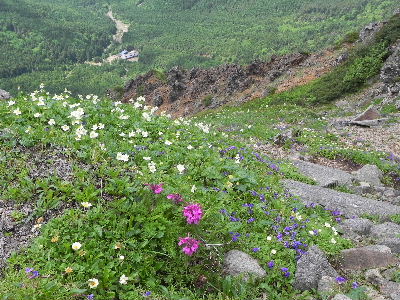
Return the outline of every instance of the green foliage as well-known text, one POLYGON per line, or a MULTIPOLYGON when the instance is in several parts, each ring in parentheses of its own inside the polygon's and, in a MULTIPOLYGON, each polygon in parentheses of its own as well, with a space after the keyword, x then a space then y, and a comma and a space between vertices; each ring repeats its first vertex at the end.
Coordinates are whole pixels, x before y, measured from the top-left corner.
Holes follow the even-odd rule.
POLYGON ((276 234, 285 230, 296 230, 296 240, 309 245, 316 244, 330 255, 350 246, 350 242, 340 237, 332 225, 335 221, 331 214, 320 207, 306 207, 287 194, 279 184, 279 179, 296 176, 290 168, 246 148, 245 144, 229 139, 211 129, 207 124, 187 120, 181 121, 153 115, 148 108, 136 108, 132 105, 102 100, 92 95, 78 99, 72 98, 69 93, 50 95, 41 90, 29 96, 20 96, 12 102, 0 102, 0 184, 0 196, 4 201, 35 202, 35 211, 24 220, 33 226, 38 217, 55 210, 59 216, 40 227, 41 234, 25 249, 11 258, 4 278, 0 280, 0 299, 25 299, 35 289, 35 299, 45 299, 52 293, 62 300, 94 293, 97 299, 142 299, 145 291, 152 291, 155 298, 183 299, 246 299, 266 293, 273 299, 292 298, 296 292, 292 285, 298 251, 306 246, 295 244, 290 235, 283 235, 281 241, 276 234), (269 274, 263 279, 246 283, 232 278, 221 279, 223 254, 233 249, 242 250, 256 257, 269 274), (202 205, 204 215, 199 224, 187 224, 181 210, 191 202, 202 205), (184 254, 178 244, 179 238, 189 235, 201 242, 199 250, 190 257, 184 254), (30 273, 25 275, 25 268, 33 268, 41 273, 39 277, 29 279, 30 273), (175 203, 166 195, 180 193, 185 203, 175 203), (153 193, 147 184, 161 184, 164 190, 157 194, 153 193), (99 279, 99 285, 91 290, 87 284, 91 278, 99 279), (61 172, 53 162, 57 160, 70 167, 61 172), (128 284, 120 283, 122 274, 128 278, 128 284), (80 242, 81 248, 73 250, 72 244, 80 242), (268 268, 267 263, 273 259, 275 268, 268 268), (319 230, 319 236, 309 233, 313 230, 319 230), (184 163, 184 171, 177 167, 184 163), (288 269, 286 278, 283 267, 288 269))
MULTIPOLYGON (((318 0, 306 1, 302 0, 222 1, 200 0, 187 1, 177 0, 165 1, 155 0, 143 1, 121 0, 104 1, 78 0, 65 1, 57 0, 3 0, 0 4, 0 56, 0 86, 16 95, 19 85, 22 90, 31 92, 42 82, 46 83, 48 90, 54 93, 67 87, 75 94, 95 94, 104 95, 106 90, 140 74, 156 69, 164 70, 176 65, 187 68, 216 66, 225 63, 249 63, 255 59, 267 60, 274 54, 285 54, 297 51, 313 52, 333 44, 347 32, 357 30, 366 24, 390 17, 397 4, 396 0, 344 0, 333 2, 318 0), (115 62, 111 65, 96 66, 82 65, 86 61, 99 61, 122 49, 140 49, 140 62, 115 62), (105 15, 110 5, 115 17, 130 25, 129 32, 124 35, 122 44, 112 43, 112 35, 115 31, 115 25, 105 15)), ((396 26, 392 26, 386 31, 395 37, 396 26)))
POLYGON ((204 97, 203 102, 202 100, 203 105, 207 107, 211 105, 212 104, 213 96, 211 95, 207 95, 209 96, 204 97))
POLYGON ((343 38, 338 41, 338 44, 339 46, 345 44, 351 44, 355 42, 359 39, 359 33, 357 31, 353 31, 346 34, 343 38))

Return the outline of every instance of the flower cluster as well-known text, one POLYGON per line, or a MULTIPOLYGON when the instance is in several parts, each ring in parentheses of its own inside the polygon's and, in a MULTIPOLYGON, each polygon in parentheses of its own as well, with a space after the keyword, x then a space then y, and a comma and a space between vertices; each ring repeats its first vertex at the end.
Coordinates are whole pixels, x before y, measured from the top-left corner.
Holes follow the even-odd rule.
POLYGON ((186 218, 188 224, 199 224, 200 220, 202 219, 203 213, 202 209, 200 205, 200 204, 195 203, 197 204, 191 204, 183 208, 183 214, 186 218))
POLYGON ((198 249, 199 247, 200 241, 199 241, 188 236, 184 238, 179 238, 180 240, 178 244, 180 246, 184 246, 182 249, 182 250, 186 255, 190 256, 194 254, 198 249))

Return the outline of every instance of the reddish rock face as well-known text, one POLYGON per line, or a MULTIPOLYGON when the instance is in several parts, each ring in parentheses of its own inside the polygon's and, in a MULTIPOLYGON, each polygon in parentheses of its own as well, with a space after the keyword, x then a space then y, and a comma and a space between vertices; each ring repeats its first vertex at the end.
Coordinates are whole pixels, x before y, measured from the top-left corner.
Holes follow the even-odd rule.
MULTIPOLYGON (((293 68, 311 64, 307 62, 308 54, 297 53, 280 57, 274 57, 268 62, 256 61, 246 66, 234 65, 224 65, 208 69, 193 68, 189 71, 176 66, 166 73, 162 73, 154 71, 148 73, 128 82, 123 91, 119 91, 122 96, 122 100, 126 102, 131 99, 135 99, 139 96, 144 96, 148 105, 157 106, 176 117, 191 115, 208 108, 215 108, 230 102, 240 103, 257 98, 264 97, 272 90, 272 83, 277 80, 280 76, 294 73, 293 68)), ((109 91, 110 96, 117 96, 115 92, 109 91)))

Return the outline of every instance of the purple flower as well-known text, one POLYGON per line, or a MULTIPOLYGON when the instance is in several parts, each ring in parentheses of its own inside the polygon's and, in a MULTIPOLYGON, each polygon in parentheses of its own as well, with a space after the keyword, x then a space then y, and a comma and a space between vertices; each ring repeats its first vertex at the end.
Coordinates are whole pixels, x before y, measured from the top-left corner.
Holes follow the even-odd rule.
POLYGON ((40 276, 40 273, 37 271, 32 271, 31 275, 32 274, 29 278, 30 279, 36 278, 40 276))
POLYGON ((289 272, 285 272, 284 274, 284 278, 285 276, 286 278, 290 277, 291 273, 289 272))
POLYGON ((178 204, 182 202, 183 202, 183 197, 179 194, 170 194, 166 196, 168 197, 167 198, 174 201, 176 203, 174 204, 178 204))
POLYGON ((89 300, 94 300, 94 294, 89 294, 91 295, 87 295, 86 298, 89 300))
POLYGON ((352 284, 352 288, 355 289, 359 287, 359 286, 358 282, 353 282, 352 284))
POLYGON ((282 270, 280 271, 287 272, 288 270, 288 268, 284 267, 280 269, 282 270))
POLYGON ((269 261, 271 262, 267 262, 269 263, 267 264, 270 269, 271 269, 275 266, 275 262, 273 261, 269 261))
POLYGON ((340 277, 336 277, 336 281, 339 283, 343 283, 347 281, 347 279, 343 277, 339 276, 340 277))
POLYGON ((35 270, 32 268, 26 268, 25 271, 27 274, 32 272, 35 270))
POLYGON ((256 247, 251 250, 254 252, 259 252, 260 250, 260 248, 258 247, 256 247))
POLYGON ((249 218, 247 221, 247 223, 251 223, 255 221, 255 218, 249 218))
POLYGON ((147 291, 144 295, 146 297, 150 296, 152 293, 151 291, 147 291))

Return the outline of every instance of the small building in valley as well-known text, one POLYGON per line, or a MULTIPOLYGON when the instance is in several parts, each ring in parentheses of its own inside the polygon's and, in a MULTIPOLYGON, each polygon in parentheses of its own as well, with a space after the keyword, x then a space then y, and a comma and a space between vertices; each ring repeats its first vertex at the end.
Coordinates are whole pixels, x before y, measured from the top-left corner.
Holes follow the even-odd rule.
POLYGON ((129 52, 127 50, 123 50, 120 54, 120 58, 125 60, 129 60, 130 59, 139 57, 139 52, 137 50, 133 50, 129 52))

